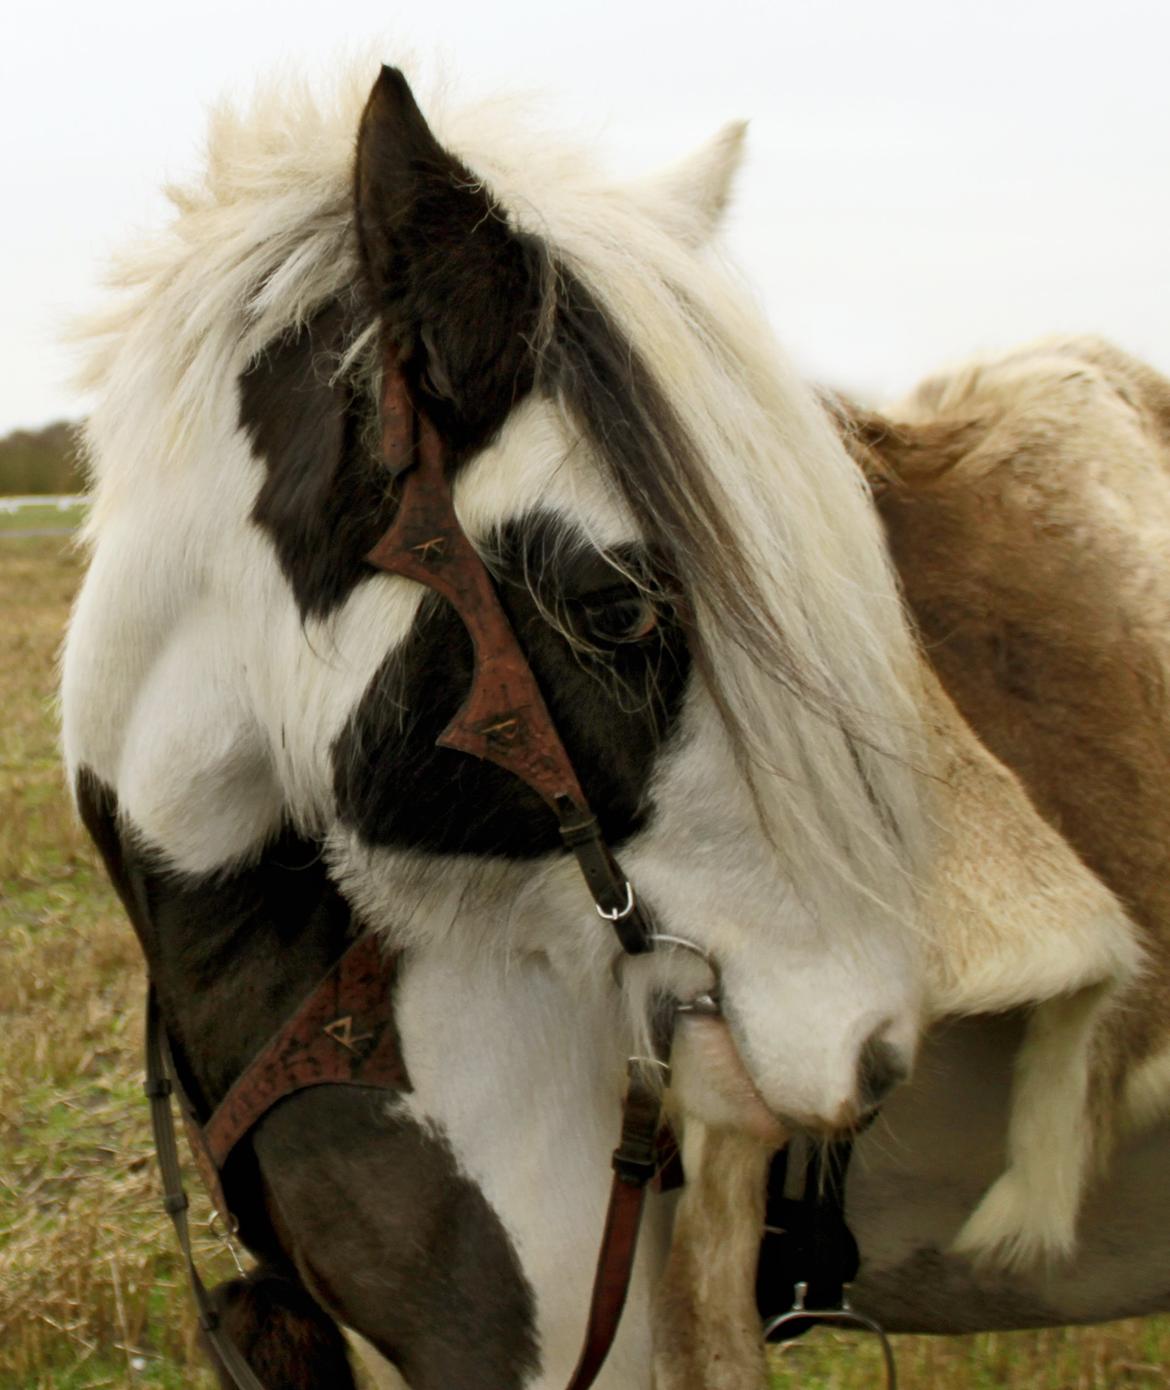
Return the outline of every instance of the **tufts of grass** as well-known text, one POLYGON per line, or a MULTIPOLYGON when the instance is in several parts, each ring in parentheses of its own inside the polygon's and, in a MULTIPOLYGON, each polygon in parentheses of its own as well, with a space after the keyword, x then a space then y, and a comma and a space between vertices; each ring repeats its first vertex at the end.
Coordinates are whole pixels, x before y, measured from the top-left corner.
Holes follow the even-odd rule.
MULTIPOLYGON (((211 1386, 195 1347, 195 1323, 159 1194, 141 1089, 142 965, 135 939, 72 812, 62 779, 56 738, 56 660, 69 603, 80 576, 80 560, 66 540, 27 538, 0 547, 0 706, 6 714, 0 733, 0 1162, 0 1388, 41 1390, 125 1384, 211 1386)), ((202 1241, 214 1278, 227 1276, 227 1261, 216 1241, 202 1241)))
MULTIPOLYGON (((947 1338, 901 1336, 892 1338, 900 1390, 1156 1390, 1170 1386, 1170 1319, 1150 1318, 1094 1327, 1045 1329, 1032 1332, 993 1333, 947 1338)), ((800 1340, 771 1352, 771 1390, 875 1390, 884 1385, 883 1361, 875 1339, 866 1335, 819 1329, 800 1340)))
POLYGON ((62 509, 54 501, 23 506, 18 511, 7 511, 0 507, 0 537, 13 538, 39 532, 69 532, 78 526, 84 509, 76 503, 62 509))

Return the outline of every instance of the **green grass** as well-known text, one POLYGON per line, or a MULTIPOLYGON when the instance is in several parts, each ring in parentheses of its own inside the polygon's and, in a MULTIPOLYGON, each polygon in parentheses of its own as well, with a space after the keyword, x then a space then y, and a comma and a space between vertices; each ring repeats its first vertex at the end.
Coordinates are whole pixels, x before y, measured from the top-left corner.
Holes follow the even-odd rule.
POLYGON ((18 535, 22 533, 42 531, 72 531, 79 525, 83 515, 83 506, 75 505, 63 510, 51 503, 30 505, 15 512, 8 512, 0 509, 0 535, 18 535))
MULTIPOLYGON (((54 718, 55 660, 71 596, 80 577, 80 560, 66 539, 28 537, 0 547, 0 902, 0 1390, 94 1390, 105 1387, 210 1388, 213 1383, 196 1349, 194 1316, 168 1223, 161 1210, 141 1080, 142 967, 137 944, 68 805, 59 769, 54 718)), ((1146 1390, 1170 1386, 1170 1318, 1150 1318, 1101 1327, 943 1339, 895 1338, 902 1390, 1146 1390)), ((773 1390, 874 1390, 882 1384, 876 1350, 867 1340, 821 1330, 773 1358, 773 1390)), ((219 1244, 203 1233, 199 1257, 209 1281, 229 1276, 232 1266, 219 1244)), ((207 1219, 206 1202, 195 1200, 196 1222, 207 1219)))
MULTIPOLYGON (((1057 1328, 1032 1332, 998 1333, 949 1338, 893 1337, 900 1390, 1152 1390, 1170 1385, 1170 1319, 1152 1318, 1088 1328, 1057 1328)), ((885 1374, 876 1340, 863 1334, 843 1334, 821 1329, 772 1355, 772 1390, 881 1390, 885 1374)))

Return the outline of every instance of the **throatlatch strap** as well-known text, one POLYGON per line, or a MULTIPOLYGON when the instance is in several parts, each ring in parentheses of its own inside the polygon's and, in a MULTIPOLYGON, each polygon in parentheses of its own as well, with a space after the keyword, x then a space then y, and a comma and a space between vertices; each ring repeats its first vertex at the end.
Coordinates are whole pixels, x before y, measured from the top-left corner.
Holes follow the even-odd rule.
POLYGON ((145 1092, 150 1104, 152 1128, 164 1196, 163 1205, 173 1224, 185 1263, 197 1306, 199 1323, 215 1353, 240 1390, 266 1390, 234 1343, 222 1333, 206 1288, 195 1266, 188 1221, 188 1200, 182 1182, 171 1103, 174 1086, 167 1070, 164 1032, 155 990, 152 985, 148 990, 146 1006, 146 1077, 145 1092))

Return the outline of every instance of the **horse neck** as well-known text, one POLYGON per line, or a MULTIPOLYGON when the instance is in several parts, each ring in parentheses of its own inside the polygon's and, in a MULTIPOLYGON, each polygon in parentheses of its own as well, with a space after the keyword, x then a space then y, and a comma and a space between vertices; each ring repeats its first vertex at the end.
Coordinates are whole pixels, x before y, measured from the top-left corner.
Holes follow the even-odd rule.
POLYGON ((78 786, 80 809, 139 936, 175 1053, 194 1102, 210 1112, 249 1061, 344 950, 350 927, 350 911, 326 873, 318 845, 287 832, 272 841, 252 863, 215 875, 178 875, 118 823, 116 795, 84 772, 78 786))

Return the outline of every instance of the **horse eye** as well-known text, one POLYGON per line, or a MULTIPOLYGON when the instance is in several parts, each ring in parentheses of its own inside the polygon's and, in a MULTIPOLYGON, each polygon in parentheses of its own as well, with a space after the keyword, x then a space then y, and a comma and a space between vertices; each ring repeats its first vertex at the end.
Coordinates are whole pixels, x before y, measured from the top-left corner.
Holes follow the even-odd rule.
POLYGON ((581 626, 590 639, 605 644, 617 645, 641 642, 650 637, 656 629, 659 619, 658 609, 649 595, 637 592, 626 592, 616 595, 599 595, 582 603, 581 626))

